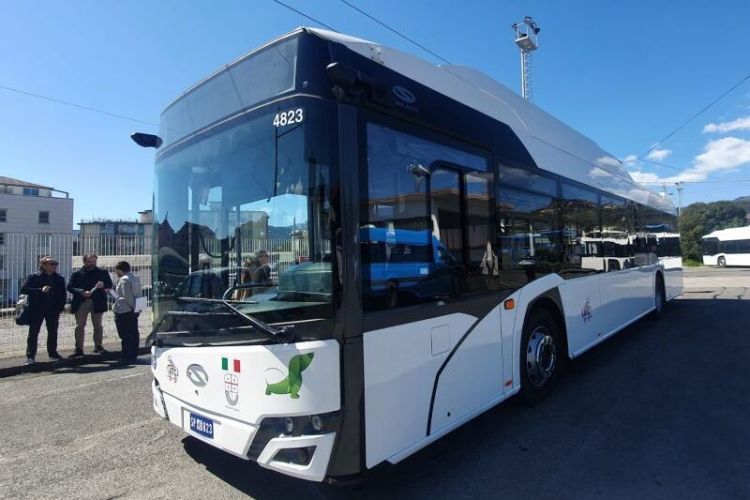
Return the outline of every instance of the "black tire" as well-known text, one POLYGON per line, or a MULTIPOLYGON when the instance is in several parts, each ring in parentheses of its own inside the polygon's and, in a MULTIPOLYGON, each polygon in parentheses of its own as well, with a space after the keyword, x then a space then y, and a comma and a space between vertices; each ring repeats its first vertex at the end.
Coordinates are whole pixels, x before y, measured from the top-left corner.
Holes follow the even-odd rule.
POLYGON ((458 274, 454 274, 452 277, 451 282, 451 286, 453 294, 453 296, 457 297, 461 295, 462 293, 462 283, 461 278, 458 274))
POLYGON ((658 319, 662 317, 667 303, 664 283, 661 275, 657 275, 655 279, 654 306, 654 310, 650 317, 653 319, 658 319))
POLYGON ((398 284, 393 281, 389 281, 386 286, 385 303, 385 308, 393 308, 398 305, 399 297, 398 284))
POLYGON ((721 256, 720 256, 717 261, 717 265, 722 268, 726 267, 726 261, 725 257, 721 256))
POLYGON ((551 312, 544 308, 535 308, 525 321, 521 342, 520 359, 521 385, 520 396, 528 405, 535 405, 547 397, 560 374, 562 362, 564 356, 560 325, 551 312))

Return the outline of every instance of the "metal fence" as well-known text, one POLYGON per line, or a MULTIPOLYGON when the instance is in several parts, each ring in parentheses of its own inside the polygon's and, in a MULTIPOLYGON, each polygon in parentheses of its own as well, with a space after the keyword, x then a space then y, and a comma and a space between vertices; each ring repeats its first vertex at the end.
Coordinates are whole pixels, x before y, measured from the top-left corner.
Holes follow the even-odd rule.
MULTIPOLYGON (((83 237, 72 233, 46 234, 0 233, 0 357, 20 356, 24 354, 28 327, 15 325, 16 304, 23 282, 29 274, 37 271, 40 258, 48 255, 57 259, 59 263, 58 271, 68 282, 72 273, 83 265, 83 254, 93 252, 98 255, 98 266, 107 270, 115 284, 116 277, 114 268, 117 262, 124 260, 130 263, 132 271, 140 277, 142 285, 148 288, 152 282, 151 256, 152 240, 150 235, 88 235, 83 237)), ((242 260, 262 250, 268 251, 274 280, 287 269, 312 257, 308 253, 309 244, 306 235, 291 236, 287 238, 273 239, 237 238, 230 252, 234 257, 229 264, 229 269, 238 268, 237 255, 242 260)), ((199 265, 192 268, 222 267, 222 250, 217 240, 204 242, 199 258, 199 265)), ((58 339, 60 349, 74 348, 73 332, 76 323, 74 316, 66 312, 61 316, 58 339)), ((105 341, 119 341, 114 326, 113 315, 109 311, 104 317, 105 341)), ((149 309, 140 315, 139 326, 143 338, 151 331, 151 313, 149 309)), ((90 323, 87 327, 87 347, 92 340, 90 323)), ((318 250, 323 254, 330 252, 330 245, 326 244, 324 248, 318 250)), ((44 345, 45 328, 40 335, 40 346, 44 345)))
MULTIPOLYGON (((58 260, 59 264, 58 272, 68 281, 72 273, 82 266, 82 255, 92 251, 98 254, 98 266, 108 270, 114 284, 117 278, 114 269, 117 262, 124 260, 129 262, 134 273, 139 276, 144 287, 151 283, 151 238, 143 235, 124 236, 100 235, 82 238, 72 233, 32 234, 0 232, 0 357, 21 356, 25 351, 28 327, 15 325, 16 304, 23 282, 29 274, 37 271, 40 258, 49 255, 58 260)), ((61 316, 58 339, 60 349, 69 349, 74 347, 73 331, 75 326, 75 317, 67 312, 61 316)), ((116 332, 112 313, 104 313, 105 343, 119 340, 116 332)), ((141 335, 146 336, 151 331, 151 314, 149 309, 140 315, 139 324, 141 335)), ((90 323, 87 327, 85 348, 92 343, 92 331, 90 323)), ((43 326, 40 336, 40 346, 44 346, 46 331, 43 326)))
MULTIPOLYGON (((262 239, 242 237, 233 243, 239 247, 233 247, 230 252, 235 257, 227 264, 229 268, 241 267, 244 260, 249 257, 255 255, 261 250, 268 251, 269 261, 275 274, 282 273, 291 266, 299 263, 309 258, 308 251, 308 238, 262 239), (238 264, 236 256, 240 256, 240 263, 238 264)), ((222 267, 221 250, 218 241, 214 240, 205 243, 199 256, 200 263, 213 268, 222 267)), ((325 246, 320 252, 325 253, 330 251, 330 244, 326 242, 325 246)))

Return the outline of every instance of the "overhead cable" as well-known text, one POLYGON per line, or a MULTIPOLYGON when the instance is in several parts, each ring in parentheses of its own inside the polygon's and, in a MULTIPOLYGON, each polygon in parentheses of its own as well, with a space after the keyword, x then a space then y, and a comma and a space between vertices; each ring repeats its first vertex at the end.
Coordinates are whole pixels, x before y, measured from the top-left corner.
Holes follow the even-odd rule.
POLYGON ((671 131, 665 136, 654 144, 640 155, 637 159, 641 159, 659 146, 665 141, 670 138, 700 115, 706 111, 745 82, 750 79, 750 74, 748 74, 715 99, 691 116, 685 121, 671 131))
POLYGON ((341 2, 389 30, 395 34, 411 43, 439 59, 447 64, 452 65, 452 63, 435 52, 424 46, 407 36, 359 8, 346 0, 338 0, 341 2))
POLYGON ((304 17, 334 32, 339 33, 334 28, 318 20, 291 6, 284 3, 279 0, 271 0, 278 4, 304 17))
POLYGON ((103 110, 81 105, 55 98, 18 89, 0 85, 0 89, 9 91, 24 95, 49 101, 73 107, 84 110, 122 119, 158 128, 158 124, 137 119, 116 113, 105 111, 103 110))

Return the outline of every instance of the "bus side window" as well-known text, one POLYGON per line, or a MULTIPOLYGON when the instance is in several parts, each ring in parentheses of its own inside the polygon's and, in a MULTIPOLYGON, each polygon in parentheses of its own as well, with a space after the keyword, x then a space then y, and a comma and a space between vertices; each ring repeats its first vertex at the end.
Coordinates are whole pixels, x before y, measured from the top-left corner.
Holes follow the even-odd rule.
POLYGON ((603 272, 605 268, 603 257, 602 234, 600 223, 600 213, 597 193, 587 189, 563 183, 562 187, 563 229, 563 265, 562 274, 566 279, 595 272, 603 272))
POLYGON ((521 286, 529 281, 558 270, 560 262, 560 234, 556 222, 555 200, 551 197, 500 186, 498 195, 500 244, 502 276, 504 285, 510 287, 521 286))
POLYGON ((451 300, 464 292, 466 277, 474 265, 478 273, 489 229, 490 185, 481 175, 488 170, 488 162, 484 157, 374 123, 367 124, 367 177, 362 186, 362 221, 360 226, 362 293, 362 303, 365 310, 384 309, 435 301, 451 300), (476 215, 467 222, 475 231, 466 233, 467 220, 464 197, 467 189, 476 200, 468 202, 470 214, 476 215), (478 172, 467 187, 466 171, 478 172))

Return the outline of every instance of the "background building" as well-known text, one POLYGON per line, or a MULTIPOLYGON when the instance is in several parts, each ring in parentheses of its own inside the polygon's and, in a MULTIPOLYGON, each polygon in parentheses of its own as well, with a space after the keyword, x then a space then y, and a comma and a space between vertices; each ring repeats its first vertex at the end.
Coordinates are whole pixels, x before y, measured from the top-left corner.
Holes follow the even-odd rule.
POLYGON ((71 273, 73 212, 74 200, 65 192, 49 187, 7 177, 0 176, 0 306, 13 301, 17 298, 19 288, 26 276, 38 269, 39 258, 46 255, 51 255, 58 259, 60 264, 59 272, 67 278, 71 273))
POLYGON ((139 255, 150 254, 153 240, 153 215, 151 209, 140 212, 137 220, 120 220, 98 219, 79 222, 79 231, 77 254, 83 254, 92 250, 100 256, 109 255, 139 255))
POLYGON ((151 281, 151 256, 154 230, 152 210, 145 210, 140 212, 137 220, 121 220, 99 219, 79 222, 79 233, 73 244, 73 268, 78 269, 82 264, 82 256, 89 252, 97 253, 98 258, 97 265, 109 271, 114 281, 116 278, 114 268, 117 262, 125 260, 131 265, 131 269, 140 277, 143 286, 149 286, 151 281))

